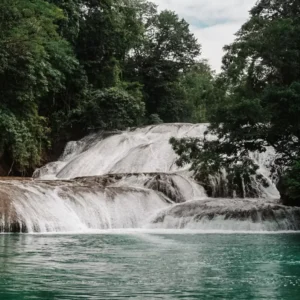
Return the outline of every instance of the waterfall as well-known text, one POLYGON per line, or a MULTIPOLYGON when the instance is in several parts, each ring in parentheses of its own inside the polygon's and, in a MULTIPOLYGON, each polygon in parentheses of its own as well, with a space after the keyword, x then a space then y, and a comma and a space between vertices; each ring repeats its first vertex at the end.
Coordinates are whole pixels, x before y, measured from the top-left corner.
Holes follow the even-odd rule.
MULTIPOLYGON (((138 173, 134 174, 113 174, 107 175, 107 177, 114 180, 114 186, 125 186, 142 187, 160 192, 172 202, 176 203, 180 203, 189 200, 198 199, 202 199, 207 197, 203 187, 190 178, 181 174, 155 173, 138 173)), ((89 180, 93 180, 93 176, 92 178, 89 180)))
MULTIPOLYGON (((69 142, 67 145, 63 154, 57 162, 53 162, 36 171, 34 177, 45 179, 55 179, 59 178, 68 179, 83 176, 94 176, 107 174, 160 172, 171 173, 182 173, 189 177, 188 166, 180 168, 176 165, 177 157, 169 142, 171 137, 179 138, 192 137, 204 137, 208 128, 208 124, 161 124, 163 125, 150 126, 122 132, 106 134, 102 132, 92 134, 77 142, 69 142)), ((269 147, 265 153, 251 153, 250 156, 260 167, 258 172, 263 176, 264 181, 268 182, 268 186, 265 185, 253 178, 252 186, 248 196, 256 196, 275 199, 280 196, 274 184, 270 179, 270 166, 275 158, 275 154, 272 148, 269 147)), ((223 185, 226 180, 226 173, 223 178, 211 177, 210 179, 213 192, 211 196, 229 196, 230 193, 225 193, 223 185)), ((215 138, 212 136, 206 136, 206 138, 215 138)))
POLYGON ((107 136, 100 132, 97 134, 93 134, 76 144, 72 142, 67 145, 64 153, 57 162, 52 163, 36 171, 34 176, 45 179, 52 178, 71 178, 83 176, 91 176, 102 175, 110 173, 129 173, 170 172, 183 171, 187 169, 179 169, 175 164, 177 157, 168 141, 172 137, 182 138, 185 137, 193 137, 197 136, 202 137, 207 129, 207 124, 199 124, 195 125, 189 124, 165 124, 163 125, 151 126, 114 134, 107 136))
POLYGON ((141 227, 147 219, 160 210, 168 205, 163 196, 151 190, 129 187, 115 187, 111 186, 105 187, 100 184, 89 185, 84 183, 68 181, 14 181, 10 182, 0 182, 0 192, 2 203, 0 210, 0 231, 5 232, 65 232, 74 231, 78 232, 93 229, 134 228, 141 227))
MULTIPOLYGON (((169 142, 169 138, 203 137, 209 124, 164 124, 128 130, 123 132, 105 132, 93 133, 79 141, 69 142, 58 161, 50 163, 35 171, 33 179, 0 181, 0 232, 85 232, 93 230, 99 230, 127 228, 166 229, 234 230, 263 231, 292 230, 300 229, 299 209, 281 206, 278 202, 279 194, 270 178, 270 167, 276 157, 273 149, 269 148, 265 154, 251 153, 251 157, 259 166, 259 172, 270 185, 267 186, 254 179, 252 188, 259 199, 220 199, 209 198, 201 184, 193 180, 188 165, 180 169, 176 164, 177 157, 169 142)), ((212 188, 217 192, 226 180, 226 172, 221 177, 211 177, 212 188)), ((243 195, 247 196, 247 187, 243 186, 243 195)))

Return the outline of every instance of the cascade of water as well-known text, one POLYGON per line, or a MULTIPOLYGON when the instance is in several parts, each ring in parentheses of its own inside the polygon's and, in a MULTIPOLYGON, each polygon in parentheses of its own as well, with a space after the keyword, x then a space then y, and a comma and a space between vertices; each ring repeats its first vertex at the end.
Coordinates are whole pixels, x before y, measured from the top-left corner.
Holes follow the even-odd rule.
MULTIPOLYGON (((92 230, 131 228, 182 229, 260 231, 295 230, 300 230, 300 208, 290 208, 262 199, 218 199, 206 198, 201 189, 191 192, 203 197, 198 200, 188 201, 180 197, 192 195, 180 192, 191 186, 187 180, 187 185, 179 186, 186 181, 177 175, 171 175, 171 180, 174 176, 179 182, 178 186, 173 182, 169 182, 170 186, 165 185, 159 191, 157 187, 156 175, 145 174, 141 175, 112 175, 100 177, 88 177, 65 181, 42 181, 38 180, 26 181, 0 181, 0 232, 85 232, 92 230), (153 187, 144 188, 138 187, 150 181, 156 183, 153 187), (181 204, 173 205, 172 198, 181 204)), ((160 178, 169 175, 159 174, 160 178)))
POLYGON ((102 175, 110 173, 132 173, 155 172, 172 172, 180 170, 175 163, 177 157, 172 148, 169 142, 170 137, 184 138, 182 137, 202 137, 207 129, 207 124, 199 124, 195 125, 189 124, 165 124, 161 125, 145 127, 130 131, 127 131, 104 138, 103 133, 93 134, 88 138, 84 139, 74 147, 74 142, 66 146, 67 152, 59 160, 58 167, 56 163, 53 169, 53 163, 42 168, 36 171, 35 176, 44 179, 52 177, 63 178, 74 178, 80 176, 91 176, 102 175), (69 152, 72 148, 73 152, 69 152))
MULTIPOLYGON (((177 157, 172 148, 169 142, 170 137, 182 138, 187 137, 203 137, 207 130, 208 124, 163 124, 161 125, 145 127, 106 136, 101 132, 97 134, 92 134, 78 142, 71 142, 67 145, 64 153, 58 162, 51 163, 40 169, 35 172, 34 176, 42 179, 61 178, 67 179, 82 176, 92 176, 108 174, 125 173, 166 172, 179 172, 187 174, 189 167, 179 168, 176 164, 177 157)), ((253 178, 253 187, 248 196, 253 196, 252 194, 262 197, 278 199, 279 194, 274 184, 269 177, 270 174, 269 167, 274 159, 276 153, 270 147, 265 154, 252 153, 251 157, 260 167, 259 172, 263 177, 265 182, 268 182, 268 186, 258 182, 253 178)), ((230 196, 226 191, 226 174, 220 178, 211 178, 212 196, 230 196)), ((246 188, 243 193, 247 195, 246 188)))
MULTIPOLYGON (((180 169, 175 163, 177 158, 169 143, 171 137, 181 138, 186 137, 203 137, 208 124, 162 124, 116 133, 102 133, 92 134, 77 142, 69 142, 58 162, 53 162, 36 171, 34 176, 39 180, 0 182, 0 231, 53 232, 86 231, 92 229, 133 228, 143 227, 160 228, 186 228, 234 230, 300 230, 299 209, 280 206, 276 201, 279 197, 278 191, 269 178, 270 174, 269 168, 276 155, 271 148, 264 154, 252 153, 251 157, 260 167, 259 171, 269 183, 268 187, 253 178, 253 187, 255 194, 270 200, 221 199, 208 199, 203 187, 192 179, 188 166, 180 169)), ((219 177, 211 177, 212 191, 216 196, 222 190, 226 195, 226 172, 219 177)), ((247 186, 243 185, 243 195, 247 195, 247 186)))
POLYGON ((155 173, 136 173, 138 174, 109 175, 111 179, 113 177, 114 179, 119 178, 120 180, 115 182, 113 186, 127 186, 142 187, 154 190, 159 192, 163 194, 168 198, 175 203, 185 202, 189 200, 205 198, 207 197, 203 187, 198 184, 190 178, 182 174, 155 173))
POLYGON ((151 215, 166 207, 167 203, 163 196, 153 191, 139 188, 121 187, 104 187, 100 185, 95 185, 91 186, 69 181, 57 181, 49 182, 35 181, 27 182, 13 181, 9 183, 0 182, 0 193, 2 201, 5 199, 5 205, 0 206, 0 231, 17 232, 52 232, 85 231, 90 229, 133 228, 141 227, 151 215))

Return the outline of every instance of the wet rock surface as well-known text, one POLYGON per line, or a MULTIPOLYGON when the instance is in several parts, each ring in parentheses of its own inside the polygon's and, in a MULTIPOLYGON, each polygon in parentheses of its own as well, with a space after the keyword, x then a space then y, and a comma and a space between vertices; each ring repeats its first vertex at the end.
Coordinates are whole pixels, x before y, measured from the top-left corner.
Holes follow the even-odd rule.
POLYGON ((113 185, 116 181, 108 177, 96 177, 92 178, 79 178, 75 180, 33 180, 17 178, 11 181, 5 180, 0 180, 0 232, 47 232, 78 231, 92 229, 123 228, 137 227, 147 216, 168 205, 169 200, 161 194, 148 189, 135 186, 131 186, 113 185))
POLYGON ((286 206, 264 200, 242 199, 207 199, 205 200, 191 201, 166 209, 156 216, 152 221, 153 224, 158 224, 162 227, 168 228, 172 227, 183 228, 187 228, 191 225, 198 225, 201 230, 201 225, 208 222, 219 222, 219 228, 222 228, 222 222, 230 224, 230 221, 239 222, 240 226, 236 228, 232 225, 232 230, 243 229, 242 223, 249 224, 248 228, 258 228, 258 226, 251 226, 251 224, 257 225, 261 225, 261 230, 300 230, 300 208, 286 206), (265 226, 267 224, 270 226, 265 226))

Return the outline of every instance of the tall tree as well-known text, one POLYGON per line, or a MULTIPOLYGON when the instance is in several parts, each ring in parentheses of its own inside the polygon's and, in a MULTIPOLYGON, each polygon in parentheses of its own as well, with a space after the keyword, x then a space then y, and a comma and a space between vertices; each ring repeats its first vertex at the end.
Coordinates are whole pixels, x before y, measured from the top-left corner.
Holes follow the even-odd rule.
POLYGON ((195 60, 200 54, 200 47, 194 35, 190 32, 188 23, 173 12, 169 11, 163 11, 157 15, 154 11, 152 16, 148 18, 145 24, 146 28, 143 42, 139 47, 135 48, 132 54, 127 60, 126 75, 129 80, 135 80, 141 82, 144 86, 144 91, 146 99, 146 105, 148 114, 159 114, 164 121, 180 121, 184 113, 185 107, 181 101, 182 95, 173 92, 178 88, 178 80, 180 75, 191 68, 195 62, 195 60))
POLYGON ((96 88, 103 88, 115 86, 120 78, 121 68, 126 55, 138 42, 143 32, 143 25, 139 11, 139 2, 131 0, 120 0, 122 1, 106 0, 97 1, 89 0, 82 0, 83 6, 81 13, 80 30, 76 50, 79 59, 86 71, 90 82, 96 88))
POLYGON ((0 116, 1 129, 0 142, 2 150, 8 161, 11 160, 20 171, 24 171, 26 168, 33 167, 40 161, 42 148, 47 142, 46 134, 48 130, 46 119, 40 116, 38 111, 41 99, 50 91, 58 90, 64 85, 65 73, 70 72, 77 66, 77 62, 68 43, 59 36, 56 23, 64 18, 62 11, 56 7, 42 0, 21 1, 17 0, 3 0, 0 4, 0 85, 1 93, 0 116))
POLYGON ((299 119, 300 107, 300 2, 296 0, 260 0, 250 12, 251 18, 241 28, 234 43, 225 47, 226 52, 223 68, 224 73, 222 77, 226 81, 227 91, 224 95, 223 102, 213 114, 211 130, 219 139, 215 141, 204 140, 184 141, 185 146, 174 141, 174 146, 185 162, 192 161, 195 172, 199 174, 209 167, 209 172, 218 172, 223 168, 241 175, 247 177, 249 173, 255 175, 257 167, 249 159, 249 151, 257 151, 264 152, 268 146, 273 146, 277 153, 276 170, 281 173, 293 166, 300 156, 300 123, 299 119), (188 152, 190 148, 194 147, 192 152, 188 152))
POLYGON ((83 7, 83 0, 44 0, 55 5, 62 10, 64 14, 64 18, 60 19, 57 23, 59 27, 58 31, 62 37, 66 39, 71 44, 74 46, 76 45, 80 29, 80 24, 81 14, 83 7))
POLYGON ((216 92, 219 88, 215 84, 215 75, 211 68, 206 60, 204 60, 196 63, 191 67, 190 71, 181 74, 180 79, 180 85, 183 91, 186 104, 186 116, 183 121, 195 123, 207 122, 210 113, 214 106, 217 102, 218 97, 216 92))

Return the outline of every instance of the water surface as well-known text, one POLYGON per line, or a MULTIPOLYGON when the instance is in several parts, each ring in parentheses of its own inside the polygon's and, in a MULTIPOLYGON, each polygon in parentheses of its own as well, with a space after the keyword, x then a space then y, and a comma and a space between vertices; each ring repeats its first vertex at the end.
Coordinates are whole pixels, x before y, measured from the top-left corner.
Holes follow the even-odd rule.
POLYGON ((300 234, 292 234, 170 234, 131 232, 130 234, 120 233, 113 234, 67 235, 0 235, 0 300, 40 299, 144 299, 300 299, 300 234))

